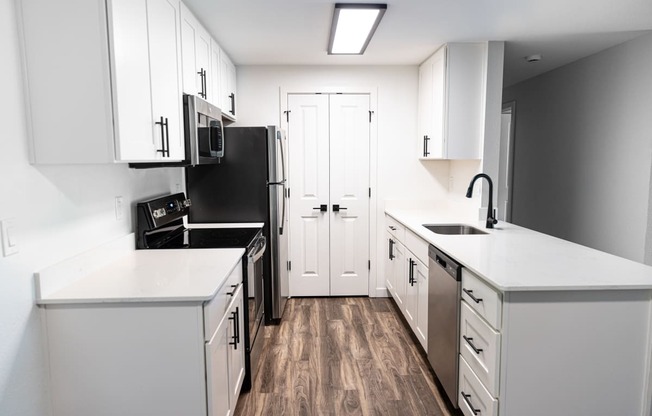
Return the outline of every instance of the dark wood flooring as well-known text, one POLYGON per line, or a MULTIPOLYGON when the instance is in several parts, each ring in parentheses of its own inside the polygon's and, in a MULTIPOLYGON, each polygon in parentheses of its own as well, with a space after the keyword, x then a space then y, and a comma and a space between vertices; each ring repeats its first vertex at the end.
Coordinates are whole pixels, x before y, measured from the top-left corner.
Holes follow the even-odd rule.
POLYGON ((264 327, 265 342, 257 376, 250 391, 241 395, 237 405, 235 416, 266 415, 308 416, 313 415, 421 415, 448 416, 461 414, 448 408, 441 389, 435 382, 422 349, 402 320, 399 312, 391 299, 357 297, 353 298, 297 298, 289 300, 281 325, 264 327))

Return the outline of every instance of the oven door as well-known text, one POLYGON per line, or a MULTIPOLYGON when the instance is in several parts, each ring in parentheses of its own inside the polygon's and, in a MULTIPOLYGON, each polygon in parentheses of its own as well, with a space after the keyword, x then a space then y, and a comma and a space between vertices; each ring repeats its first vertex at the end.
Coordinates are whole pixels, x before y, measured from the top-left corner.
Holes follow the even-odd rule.
POLYGON ((261 235, 257 240, 254 246, 246 255, 247 259, 248 299, 248 307, 250 343, 251 349, 254 348, 256 336, 262 322, 264 306, 263 303, 264 296, 263 285, 263 256, 267 247, 266 238, 261 235))

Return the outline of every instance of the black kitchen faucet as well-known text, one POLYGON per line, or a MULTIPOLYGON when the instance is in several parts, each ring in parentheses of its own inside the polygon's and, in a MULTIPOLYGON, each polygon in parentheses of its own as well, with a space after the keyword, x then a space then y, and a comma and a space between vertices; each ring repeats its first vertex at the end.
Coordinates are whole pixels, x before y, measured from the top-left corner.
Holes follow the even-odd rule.
POLYGON ((486 224, 486 228, 492 229, 497 222, 495 210, 493 207, 492 199, 493 197, 493 183, 491 179, 488 175, 483 173, 479 173, 473 177, 467 190, 466 197, 471 198, 475 181, 480 178, 484 178, 488 181, 489 187, 489 191, 488 206, 486 224))

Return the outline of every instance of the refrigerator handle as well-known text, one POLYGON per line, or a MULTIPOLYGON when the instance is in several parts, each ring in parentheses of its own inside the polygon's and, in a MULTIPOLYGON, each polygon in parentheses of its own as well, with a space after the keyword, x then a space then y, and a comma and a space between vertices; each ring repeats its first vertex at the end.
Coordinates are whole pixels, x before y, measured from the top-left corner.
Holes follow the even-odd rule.
POLYGON ((285 159, 283 143, 283 135, 280 130, 278 131, 277 132, 277 139, 279 140, 281 157, 282 175, 282 182, 285 183, 286 179, 285 163, 285 159))
POLYGON ((281 196, 283 201, 282 205, 282 209, 281 222, 279 228, 279 234, 283 236, 283 228, 285 221, 286 201, 286 185, 285 181, 283 181, 282 190, 282 196, 281 196))

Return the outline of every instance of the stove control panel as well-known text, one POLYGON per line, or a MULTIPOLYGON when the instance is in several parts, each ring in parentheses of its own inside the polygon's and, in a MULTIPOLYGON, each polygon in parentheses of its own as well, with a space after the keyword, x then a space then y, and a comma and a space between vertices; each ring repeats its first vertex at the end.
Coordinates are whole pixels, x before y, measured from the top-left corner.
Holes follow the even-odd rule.
POLYGON ((188 215, 190 206, 192 205, 191 200, 186 198, 184 193, 178 193, 154 199, 148 201, 144 201, 137 204, 138 218, 138 229, 149 231, 168 224, 173 221, 181 219, 188 215))

